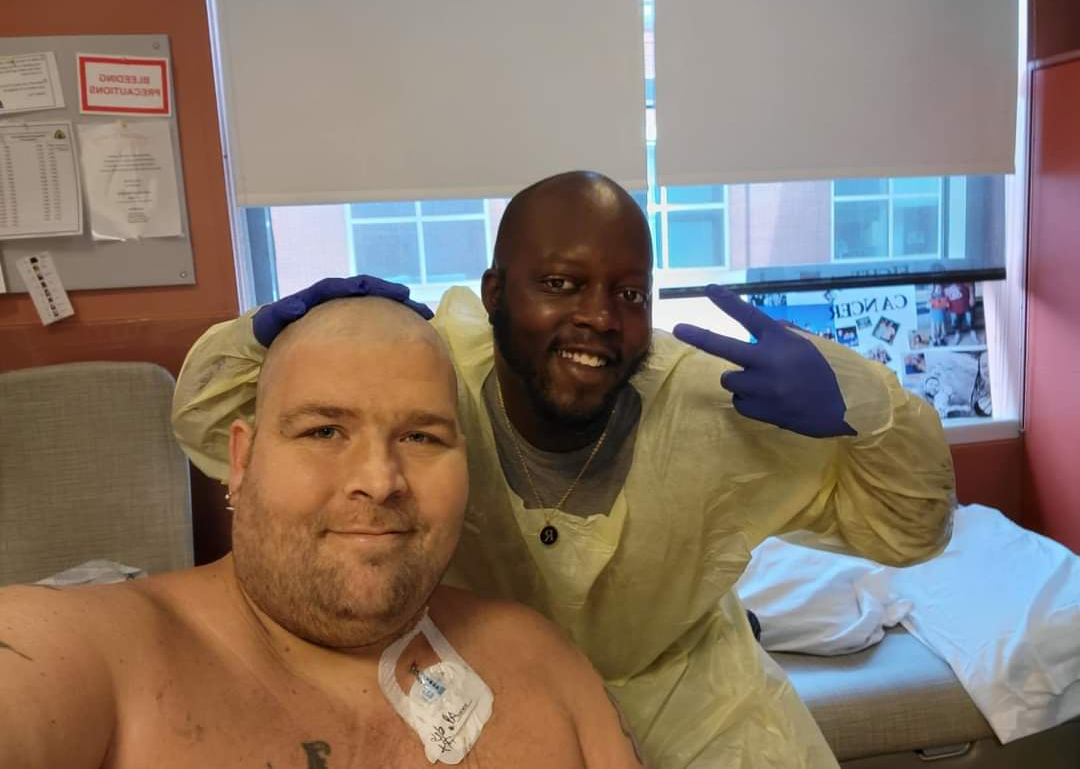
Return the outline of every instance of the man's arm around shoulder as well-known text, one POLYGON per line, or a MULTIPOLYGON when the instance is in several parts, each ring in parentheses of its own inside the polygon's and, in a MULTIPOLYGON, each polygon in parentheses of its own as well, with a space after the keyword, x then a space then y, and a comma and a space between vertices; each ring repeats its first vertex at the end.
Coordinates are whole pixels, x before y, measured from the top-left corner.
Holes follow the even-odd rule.
POLYGON ((87 769, 99 769, 104 763, 115 729, 117 712, 112 672, 90 629, 96 624, 89 614, 93 605, 80 600, 79 590, 61 590, 39 586, 21 586, 0 589, 0 767, 87 769))

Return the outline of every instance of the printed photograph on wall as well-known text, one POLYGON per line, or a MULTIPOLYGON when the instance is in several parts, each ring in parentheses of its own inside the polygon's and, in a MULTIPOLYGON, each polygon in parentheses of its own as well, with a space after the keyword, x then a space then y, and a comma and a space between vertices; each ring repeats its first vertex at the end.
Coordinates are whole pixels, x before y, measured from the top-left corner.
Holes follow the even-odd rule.
POLYGON ((893 371, 904 387, 930 402, 943 420, 992 417, 988 356, 981 286, 971 283, 945 283, 932 285, 881 287, 749 296, 748 300, 769 315, 810 333, 839 342, 893 371))
POLYGON ((909 341, 912 349, 931 347, 983 347, 986 342, 985 317, 980 287, 975 283, 956 282, 918 286, 916 293, 918 324, 911 332, 909 341))
POLYGON ((859 338, 858 331, 856 326, 849 326, 847 327, 840 327, 836 329, 836 340, 842 344, 852 347, 858 347, 859 343, 859 338))
POLYGON ((930 350, 923 353, 912 353, 905 357, 905 375, 902 382, 906 388, 918 394, 932 404, 942 419, 992 416, 988 354, 987 350, 958 352, 941 350, 930 350))

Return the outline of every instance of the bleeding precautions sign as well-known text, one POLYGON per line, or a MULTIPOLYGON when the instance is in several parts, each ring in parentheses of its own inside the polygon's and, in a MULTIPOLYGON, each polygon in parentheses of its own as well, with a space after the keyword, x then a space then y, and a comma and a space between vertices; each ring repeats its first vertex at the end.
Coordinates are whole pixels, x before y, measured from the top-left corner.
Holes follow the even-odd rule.
POLYGON ((108 114, 142 116, 171 116, 171 97, 169 89, 169 60, 165 58, 126 57, 110 55, 77 54, 79 86, 80 112, 84 114, 108 114))

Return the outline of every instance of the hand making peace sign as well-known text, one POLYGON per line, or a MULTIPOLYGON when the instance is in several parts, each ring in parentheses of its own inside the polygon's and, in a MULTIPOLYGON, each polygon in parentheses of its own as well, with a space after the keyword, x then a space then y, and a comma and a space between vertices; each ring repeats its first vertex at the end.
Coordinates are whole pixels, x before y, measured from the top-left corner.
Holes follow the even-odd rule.
POLYGON ((742 370, 724 372, 720 384, 733 394, 733 405, 741 415, 811 437, 851 436, 857 433, 844 420, 846 408, 835 374, 826 359, 810 341, 720 286, 710 285, 705 293, 715 305, 738 322, 752 334, 757 343, 747 343, 688 324, 678 324, 673 334, 682 341, 740 366, 742 370))

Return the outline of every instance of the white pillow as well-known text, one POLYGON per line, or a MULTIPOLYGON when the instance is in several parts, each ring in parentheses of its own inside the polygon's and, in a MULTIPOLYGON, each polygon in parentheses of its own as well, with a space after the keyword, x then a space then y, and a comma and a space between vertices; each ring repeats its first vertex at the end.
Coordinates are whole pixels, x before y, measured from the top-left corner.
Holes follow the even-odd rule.
POLYGON ((762 628, 761 643, 768 651, 785 651, 824 655, 838 655, 852 653, 876 644, 882 639, 885 627, 892 627, 911 609, 911 602, 906 600, 882 601, 880 580, 873 579, 886 568, 864 559, 798 546, 772 536, 753 551, 751 563, 734 588, 743 604, 758 617, 762 628))

